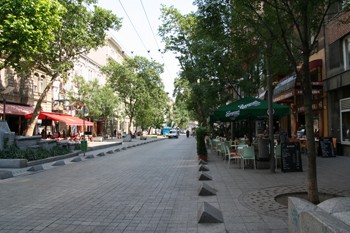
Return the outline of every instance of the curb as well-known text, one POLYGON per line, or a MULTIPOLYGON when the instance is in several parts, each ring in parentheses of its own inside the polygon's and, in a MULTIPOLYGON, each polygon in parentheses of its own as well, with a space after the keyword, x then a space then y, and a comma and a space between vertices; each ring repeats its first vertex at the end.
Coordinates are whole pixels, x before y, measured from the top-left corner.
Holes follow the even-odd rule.
MULTIPOLYGON (((28 170, 29 171, 32 172, 37 172, 39 171, 31 168, 38 167, 39 166, 43 168, 40 171, 46 170, 43 165, 53 162, 70 158, 79 156, 83 151, 79 150, 76 150, 75 152, 64 155, 47 158, 45 159, 28 162, 26 167, 16 168, 12 171, 7 168, 2 168, 0 167, 0 180, 2 180, 18 176, 17 174, 22 173, 20 172, 24 169, 30 168, 21 174, 27 174, 28 170), (29 170, 32 169, 32 170, 32 171, 29 170)), ((105 149, 109 147, 119 146, 123 144, 123 142, 118 142, 114 143, 110 143, 103 145, 97 145, 93 147, 88 148, 87 151, 91 152, 96 150, 105 149)), ((129 148, 135 147, 141 145, 153 142, 155 142, 163 140, 164 139, 157 139, 155 140, 151 140, 147 142, 143 142, 136 145, 129 146, 129 148)), ((96 158, 92 154, 92 158, 96 158)), ((126 150, 126 147, 121 148, 121 149, 125 148, 126 150)))

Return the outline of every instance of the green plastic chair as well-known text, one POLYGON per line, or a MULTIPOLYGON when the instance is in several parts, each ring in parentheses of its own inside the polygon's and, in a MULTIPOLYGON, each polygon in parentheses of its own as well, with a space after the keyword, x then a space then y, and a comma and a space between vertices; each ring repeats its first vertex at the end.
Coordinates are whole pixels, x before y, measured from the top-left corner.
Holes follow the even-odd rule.
POLYGON ((253 146, 247 146, 249 147, 244 147, 243 149, 243 153, 241 157, 242 165, 244 170, 245 161, 247 161, 252 160, 254 164, 254 169, 256 169, 255 156, 255 151, 253 146))

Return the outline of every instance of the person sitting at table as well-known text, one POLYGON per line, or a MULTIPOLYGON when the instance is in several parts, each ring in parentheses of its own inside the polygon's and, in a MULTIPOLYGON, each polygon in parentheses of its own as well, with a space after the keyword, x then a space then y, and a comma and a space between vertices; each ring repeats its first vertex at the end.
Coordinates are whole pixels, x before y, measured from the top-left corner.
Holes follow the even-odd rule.
POLYGON ((51 138, 52 136, 50 130, 47 134, 47 138, 51 138))

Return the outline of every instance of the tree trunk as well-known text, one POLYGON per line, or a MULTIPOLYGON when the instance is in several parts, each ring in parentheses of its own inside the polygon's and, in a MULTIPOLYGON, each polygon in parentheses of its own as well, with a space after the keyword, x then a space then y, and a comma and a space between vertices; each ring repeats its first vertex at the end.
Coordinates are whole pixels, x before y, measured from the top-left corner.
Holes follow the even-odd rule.
POLYGON ((304 89, 303 91, 304 97, 305 122, 306 126, 307 151, 308 160, 307 181, 307 185, 308 197, 309 201, 315 204, 319 203, 318 189, 317 180, 316 155, 315 138, 313 123, 312 100, 312 85, 310 76, 309 65, 309 58, 308 54, 304 54, 303 69, 303 74, 301 75, 304 89))
POLYGON ((41 105, 48 92, 51 88, 53 83, 57 76, 58 75, 55 75, 46 86, 44 90, 37 101, 34 111, 30 120, 29 120, 27 129, 25 130, 23 134, 26 136, 33 136, 35 127, 41 110, 41 105))
POLYGON ((129 134, 133 133, 131 131, 131 126, 133 118, 134 117, 130 117, 129 115, 128 131, 128 135, 129 134))

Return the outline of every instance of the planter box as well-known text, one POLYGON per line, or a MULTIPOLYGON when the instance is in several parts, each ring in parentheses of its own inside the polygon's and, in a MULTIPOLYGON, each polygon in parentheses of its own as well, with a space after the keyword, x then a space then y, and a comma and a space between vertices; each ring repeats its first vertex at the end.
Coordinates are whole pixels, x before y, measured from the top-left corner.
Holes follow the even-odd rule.
POLYGON ((28 165, 28 161, 25 159, 0 159, 0 168, 20 168, 27 167, 28 165))
POLYGON ((41 135, 36 135, 34 136, 16 136, 15 139, 15 143, 17 147, 21 149, 25 149, 29 147, 34 145, 38 145, 38 144, 41 140, 41 135))
POLYGON ((41 140, 37 142, 37 146, 38 144, 41 148, 49 150, 50 149, 56 146, 57 146, 57 141, 54 139, 44 139, 46 140, 41 140))

